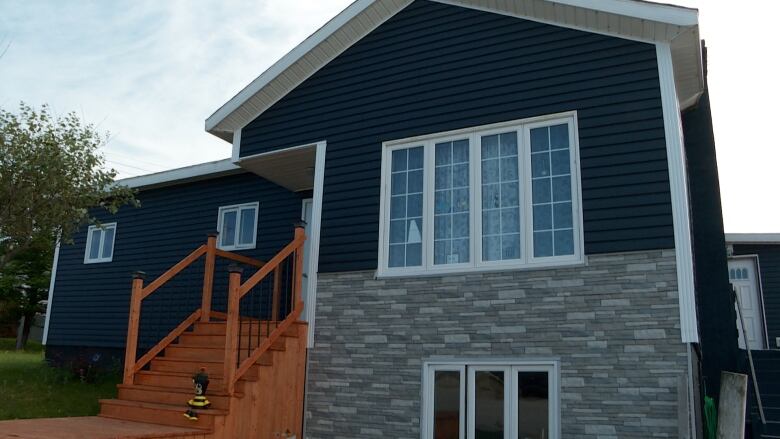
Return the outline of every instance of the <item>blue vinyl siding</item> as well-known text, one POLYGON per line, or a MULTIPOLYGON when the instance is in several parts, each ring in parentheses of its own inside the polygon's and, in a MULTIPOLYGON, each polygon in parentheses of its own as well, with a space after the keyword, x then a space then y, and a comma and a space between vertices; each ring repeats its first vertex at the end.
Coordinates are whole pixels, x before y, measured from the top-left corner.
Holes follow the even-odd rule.
MULTIPOLYGON (((87 226, 76 236, 73 244, 61 246, 51 317, 48 344, 56 346, 93 346, 124 347, 131 289, 131 273, 138 270, 146 272, 150 282, 206 241, 207 234, 216 231, 219 206, 259 201, 257 249, 238 252, 262 260, 269 259, 293 238, 293 223, 300 219, 301 197, 254 175, 245 173, 174 186, 142 191, 139 195, 141 208, 123 207, 114 217, 101 210, 97 215, 102 222, 117 222, 117 228, 113 261, 108 263, 83 264, 87 226)), ((142 345, 155 341, 155 333, 144 339, 144 328, 157 327, 166 332, 200 306, 203 270, 202 258, 172 282, 171 289, 164 291, 164 287, 143 302, 147 313, 142 315, 142 345)), ((221 263, 215 281, 215 310, 223 305, 227 277, 221 263)))
POLYGON ((736 244, 733 246, 735 255, 758 255, 765 314, 768 336, 768 344, 771 348, 776 349, 775 339, 780 336, 780 244, 736 244))
POLYGON ((655 49, 653 45, 553 26, 506 16, 423 0, 416 1, 337 57, 242 130, 241 157, 322 140, 328 143, 326 162, 319 270, 324 272, 375 269, 377 264, 381 147, 383 141, 573 110, 578 110, 586 254, 674 247, 673 229, 660 93, 655 49))

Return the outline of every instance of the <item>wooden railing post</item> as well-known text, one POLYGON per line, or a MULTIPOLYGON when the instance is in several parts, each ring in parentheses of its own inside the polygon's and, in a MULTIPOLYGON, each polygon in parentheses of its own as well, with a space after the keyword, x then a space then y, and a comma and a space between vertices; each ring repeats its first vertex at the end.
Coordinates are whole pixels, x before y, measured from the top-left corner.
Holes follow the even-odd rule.
POLYGON ((225 344, 225 358, 223 376, 225 390, 232 395, 234 388, 234 378, 237 367, 238 355, 238 346, 239 316, 239 305, 240 301, 239 292, 239 288, 241 284, 242 269, 237 264, 230 264, 229 269, 228 302, 227 322, 225 344))
POLYGON ((217 233, 209 233, 207 241, 207 246, 205 262, 202 300, 202 305, 201 322, 207 322, 210 320, 211 307, 212 299, 213 283, 216 255, 216 245, 217 233))
POLYGON ((279 321, 279 316, 281 297, 281 280, 282 272, 281 265, 277 265, 277 266, 274 270, 272 305, 270 320, 275 321, 279 321))
POLYGON ((295 239, 303 237, 304 241, 295 250, 295 265, 293 288, 293 310, 297 310, 298 307, 303 305, 301 296, 302 292, 302 284, 303 266, 305 242, 305 231, 303 223, 297 223, 295 226, 295 239))
POLYGON ((134 374, 134 369, 136 362, 138 337, 141 305, 143 285, 145 277, 145 273, 138 271, 133 274, 132 288, 126 345, 126 349, 124 365, 123 383, 127 385, 133 384, 134 374))

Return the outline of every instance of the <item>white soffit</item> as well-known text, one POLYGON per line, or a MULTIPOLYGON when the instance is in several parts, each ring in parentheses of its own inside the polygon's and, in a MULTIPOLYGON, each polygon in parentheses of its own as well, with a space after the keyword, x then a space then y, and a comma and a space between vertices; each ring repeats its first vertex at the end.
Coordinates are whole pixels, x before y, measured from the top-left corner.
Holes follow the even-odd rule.
POLYGON ((780 244, 780 233, 725 233, 725 239, 728 244, 752 243, 759 244, 780 244))
POLYGON ((217 161, 209 162, 181 168, 150 174, 118 180, 117 179, 116 184, 126 186, 133 188, 142 188, 147 189, 157 187, 168 186, 193 181, 208 179, 224 175, 235 174, 245 172, 244 170, 232 163, 232 159, 224 159, 217 161))
POLYGON ((316 144, 299 147, 295 147, 241 158, 238 164, 245 169, 293 192, 312 189, 314 185, 314 174, 316 155, 316 144))
MULTIPOLYGON (((682 109, 695 103, 703 90, 703 74, 698 27, 698 10, 637 0, 433 0, 439 2, 624 38, 651 43, 666 42, 671 45, 678 100, 682 109)), ((325 65, 388 19, 410 4, 413 0, 357 0, 253 81, 207 119, 205 125, 207 131, 229 142, 233 139, 232 133, 249 123, 325 65)))

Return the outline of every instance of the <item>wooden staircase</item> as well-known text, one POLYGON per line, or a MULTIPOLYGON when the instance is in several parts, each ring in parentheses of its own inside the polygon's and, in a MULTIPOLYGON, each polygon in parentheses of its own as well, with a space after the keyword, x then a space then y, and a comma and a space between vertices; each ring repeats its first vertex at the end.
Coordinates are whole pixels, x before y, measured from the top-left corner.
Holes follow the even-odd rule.
POLYGON ((300 300, 303 230, 297 227, 295 239, 268 263, 253 260, 216 249, 214 236, 204 245, 145 288, 141 276, 134 280, 128 335, 124 382, 118 385, 118 399, 101 400, 100 417, 199 429, 205 438, 283 438, 293 434, 301 438, 308 324, 299 320, 303 305, 300 300), (142 300, 202 255, 206 255, 203 305, 138 360, 136 349, 142 300), (286 285, 294 306, 282 320, 262 319, 239 315, 242 298, 264 279, 273 285, 273 312, 278 314, 286 285), (243 283, 241 279, 241 270, 235 267, 230 268, 227 314, 210 311, 214 261, 217 256, 236 260, 260 269, 243 283), (210 379, 206 395, 212 405, 207 409, 195 409, 199 420, 193 421, 183 415, 188 410, 187 401, 195 396, 192 376, 204 367, 210 379), (285 272, 289 272, 289 282, 281 281, 285 272))

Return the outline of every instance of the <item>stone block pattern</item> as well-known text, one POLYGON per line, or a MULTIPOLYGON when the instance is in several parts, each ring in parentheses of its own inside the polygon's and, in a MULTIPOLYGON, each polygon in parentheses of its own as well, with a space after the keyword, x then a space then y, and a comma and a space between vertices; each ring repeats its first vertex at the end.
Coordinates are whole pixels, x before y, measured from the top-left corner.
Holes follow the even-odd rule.
POLYGON ((310 350, 305 438, 420 438, 421 376, 423 361, 439 358, 556 359, 560 362, 562 438, 637 438, 678 437, 678 379, 687 371, 685 345, 681 342, 674 250, 651 251, 589 256, 586 265, 554 269, 378 279, 373 271, 319 274, 314 348, 310 350))

